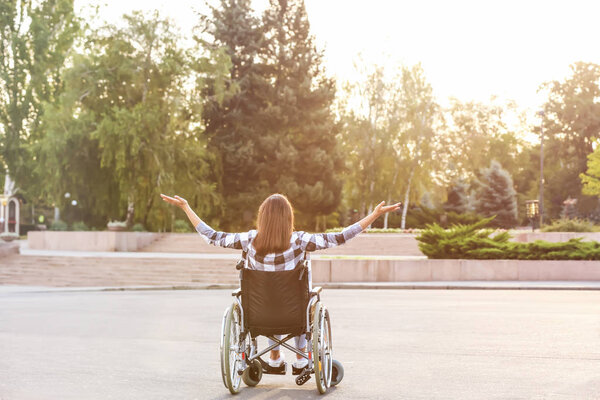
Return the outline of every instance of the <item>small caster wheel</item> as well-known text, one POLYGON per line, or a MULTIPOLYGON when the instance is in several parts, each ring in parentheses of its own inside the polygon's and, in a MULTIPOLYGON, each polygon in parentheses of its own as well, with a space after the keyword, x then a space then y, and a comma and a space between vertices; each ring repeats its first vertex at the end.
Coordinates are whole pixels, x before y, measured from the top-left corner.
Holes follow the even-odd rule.
POLYGON ((332 363, 332 371, 331 382, 331 386, 334 386, 338 384, 342 381, 344 374, 344 369, 341 363, 337 360, 333 360, 332 363))
POLYGON ((260 361, 254 359, 251 364, 243 371, 242 378, 243 382, 248 386, 252 387, 257 385, 260 381, 262 377, 262 367, 260 361))

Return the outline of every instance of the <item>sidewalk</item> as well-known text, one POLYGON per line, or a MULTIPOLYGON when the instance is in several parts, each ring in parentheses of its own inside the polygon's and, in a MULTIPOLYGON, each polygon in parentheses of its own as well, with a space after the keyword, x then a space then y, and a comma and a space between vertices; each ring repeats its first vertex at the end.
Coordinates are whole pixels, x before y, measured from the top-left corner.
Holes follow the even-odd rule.
MULTIPOLYGON (((314 286, 320 286, 326 289, 350 289, 355 290, 359 289, 368 290, 377 289, 390 290, 558 290, 593 291, 600 290, 600 282, 553 281, 527 282, 499 281, 470 281, 448 282, 441 281, 437 282, 384 282, 374 283, 364 282, 342 283, 315 283, 314 286)), ((143 291, 186 290, 233 290, 238 288, 239 284, 218 284, 165 285, 160 286, 148 285, 126 286, 109 286, 55 287, 10 285, 0 285, 0 296, 7 294, 55 292, 64 292, 143 291)))

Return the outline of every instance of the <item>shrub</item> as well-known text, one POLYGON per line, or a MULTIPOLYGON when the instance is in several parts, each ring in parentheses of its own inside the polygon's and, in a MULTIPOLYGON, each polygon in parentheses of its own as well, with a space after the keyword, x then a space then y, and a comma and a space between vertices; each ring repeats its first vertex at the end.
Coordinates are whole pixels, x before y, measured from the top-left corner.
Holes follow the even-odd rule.
POLYGON ((174 227, 174 232, 179 233, 185 233, 192 232, 192 231, 188 222, 183 220, 177 219, 179 220, 175 220, 174 227))
POLYGON ((50 230, 53 231, 67 231, 68 227, 66 223, 64 221, 58 220, 54 220, 56 221, 53 221, 50 227, 50 230))
POLYGON ((545 226, 540 230, 543 232, 595 232, 600 231, 600 227, 596 226, 591 222, 587 220, 575 219, 561 219, 559 220, 555 220, 552 224, 545 226))
POLYGON ((508 232, 485 228, 494 218, 488 218, 471 225, 456 225, 447 230, 436 224, 431 224, 416 238, 419 242, 419 248, 428 258, 437 259, 511 259, 534 260, 600 260, 600 242, 583 242, 581 238, 573 239, 566 242, 553 243, 544 241, 537 241, 529 243, 510 242, 511 237, 508 232))
POLYGON ((73 223, 72 228, 73 231, 88 231, 89 229, 87 225, 82 221, 78 221, 78 222, 73 223))
POLYGON ((132 230, 132 231, 137 232, 145 232, 146 230, 142 224, 141 223, 137 223, 133 225, 132 230))

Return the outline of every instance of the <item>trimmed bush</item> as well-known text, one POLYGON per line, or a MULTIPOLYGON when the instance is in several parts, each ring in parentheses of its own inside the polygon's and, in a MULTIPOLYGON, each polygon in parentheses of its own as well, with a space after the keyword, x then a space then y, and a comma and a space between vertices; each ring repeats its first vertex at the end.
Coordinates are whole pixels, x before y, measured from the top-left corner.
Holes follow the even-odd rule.
POLYGON ((430 225, 415 238, 419 241, 419 248, 428 258, 435 259, 508 259, 531 260, 600 260, 600 242, 583 242, 581 238, 573 239, 566 242, 553 243, 544 241, 537 241, 529 243, 510 242, 511 237, 508 232, 486 228, 494 218, 488 218, 471 225, 456 225, 447 230, 436 224, 430 225))
POLYGON ((543 232, 596 232, 600 231, 600 227, 596 226, 591 222, 587 220, 575 219, 561 219, 553 222, 552 224, 545 226, 540 230, 543 232))
POLYGON ((137 232, 145 232, 146 230, 142 224, 141 223, 137 223, 133 225, 132 230, 132 231, 137 232))
POLYGON ((174 232, 179 233, 187 233, 192 232, 189 222, 188 222, 184 220, 177 219, 179 220, 175 220, 174 227, 174 232))
POLYGON ((88 231, 89 229, 87 225, 82 221, 78 221, 78 222, 73 223, 72 228, 73 231, 88 231))
POLYGON ((68 230, 68 226, 67 225, 64 221, 58 220, 54 221, 53 221, 50 227, 50 230, 53 231, 66 231, 68 230))

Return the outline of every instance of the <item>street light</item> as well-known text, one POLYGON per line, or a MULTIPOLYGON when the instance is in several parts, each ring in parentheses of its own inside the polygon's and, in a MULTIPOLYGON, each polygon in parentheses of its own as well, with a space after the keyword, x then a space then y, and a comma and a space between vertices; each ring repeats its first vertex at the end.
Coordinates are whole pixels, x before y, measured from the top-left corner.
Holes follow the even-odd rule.
POLYGON ((535 225, 535 221, 539 215, 539 201, 537 200, 529 200, 527 201, 526 202, 526 213, 527 217, 530 221, 532 228, 532 232, 534 231, 535 225))

